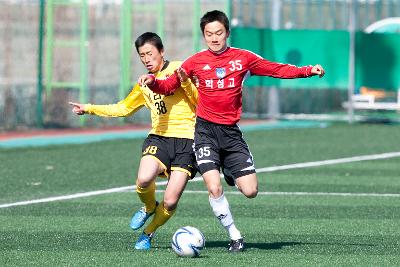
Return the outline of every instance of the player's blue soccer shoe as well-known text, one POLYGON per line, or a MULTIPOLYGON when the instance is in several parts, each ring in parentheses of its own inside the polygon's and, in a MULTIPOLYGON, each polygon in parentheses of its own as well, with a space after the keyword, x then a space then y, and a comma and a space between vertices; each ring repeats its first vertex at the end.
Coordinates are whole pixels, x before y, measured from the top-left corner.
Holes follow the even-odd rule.
POLYGON ((149 250, 151 247, 151 241, 153 234, 148 235, 143 232, 139 237, 135 245, 135 249, 140 250, 149 250))
MULTIPOLYGON (((130 223, 130 227, 134 230, 136 230, 142 227, 148 219, 149 218, 153 215, 155 211, 151 212, 153 213, 148 213, 145 211, 145 207, 143 207, 138 211, 136 212, 132 218, 130 223)), ((156 207, 158 206, 158 202, 156 202, 156 207)))

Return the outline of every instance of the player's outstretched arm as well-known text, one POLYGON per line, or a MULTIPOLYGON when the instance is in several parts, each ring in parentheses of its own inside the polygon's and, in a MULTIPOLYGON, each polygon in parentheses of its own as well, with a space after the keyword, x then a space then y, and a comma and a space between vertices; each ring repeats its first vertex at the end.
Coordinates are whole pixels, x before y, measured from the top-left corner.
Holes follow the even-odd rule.
POLYGON ((74 102, 69 102, 69 103, 72 107, 72 112, 73 112, 78 115, 82 115, 85 114, 85 105, 83 104, 78 103, 74 102))
POLYGON ((319 75, 320 78, 324 76, 325 72, 324 68, 321 65, 317 64, 318 65, 314 65, 311 70, 311 73, 314 75, 319 75))
POLYGON ((115 104, 107 104, 101 105, 89 104, 82 104, 74 102, 69 102, 69 104, 73 106, 72 111, 79 115, 88 114, 100 116, 105 117, 125 117, 134 114, 138 110, 145 105, 145 100, 142 92, 139 85, 137 83, 132 90, 126 98, 122 100, 115 104))

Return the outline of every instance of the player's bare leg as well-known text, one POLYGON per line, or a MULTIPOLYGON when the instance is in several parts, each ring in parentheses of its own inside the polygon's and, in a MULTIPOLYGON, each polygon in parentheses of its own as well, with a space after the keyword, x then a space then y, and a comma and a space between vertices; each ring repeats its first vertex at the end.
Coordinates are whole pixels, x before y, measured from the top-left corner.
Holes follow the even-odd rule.
POLYGON ((175 210, 188 181, 188 174, 184 172, 180 171, 173 171, 171 174, 169 181, 164 194, 164 208, 169 211, 175 210))
POLYGON ((137 188, 136 190, 139 197, 142 203, 144 203, 144 207, 134 214, 131 220, 130 227, 134 230, 141 228, 149 217, 154 214, 157 204, 155 197, 155 180, 158 174, 162 173, 164 170, 163 166, 160 165, 158 161, 151 156, 143 156, 140 162, 138 173, 138 177, 136 181, 137 188))
POLYGON ((159 227, 163 225, 172 217, 175 212, 178 202, 184 190, 188 180, 188 174, 184 172, 178 171, 173 171, 170 176, 166 190, 164 194, 164 200, 156 207, 153 218, 149 225, 143 231, 135 245, 135 249, 146 250, 151 248, 151 241, 153 237, 155 232, 159 227))
POLYGON ((215 215, 227 231, 230 237, 231 241, 228 248, 230 252, 236 252, 243 251, 243 239, 241 235, 239 230, 235 226, 228 202, 223 192, 220 178, 220 174, 218 170, 211 170, 203 173, 203 178, 207 187, 209 194, 209 201, 215 215))
POLYGON ((149 186, 150 183, 155 180, 157 176, 165 171, 165 168, 162 166, 160 164, 153 156, 145 156, 141 158, 141 159, 138 171, 137 185, 142 186, 140 187, 145 187, 149 186))
POLYGON ((157 207, 155 211, 155 215, 149 225, 145 228, 144 232, 149 235, 155 232, 157 228, 164 224, 172 217, 175 212, 179 200, 184 190, 188 180, 188 174, 184 172, 178 171, 173 171, 170 176, 166 190, 164 194, 164 200, 157 207))
POLYGON ((258 182, 257 177, 255 173, 251 174, 250 174, 242 176, 238 178, 236 178, 235 182, 237 187, 245 196, 249 198, 253 198, 257 196, 258 192, 258 182))

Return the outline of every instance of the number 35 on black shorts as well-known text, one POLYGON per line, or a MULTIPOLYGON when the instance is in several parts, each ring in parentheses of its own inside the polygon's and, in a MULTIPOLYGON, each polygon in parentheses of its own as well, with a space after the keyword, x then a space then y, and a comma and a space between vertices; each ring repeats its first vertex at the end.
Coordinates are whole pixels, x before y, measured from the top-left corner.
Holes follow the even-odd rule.
POLYGON ((237 125, 223 125, 210 122, 197 117, 195 132, 195 150, 199 171, 202 174, 210 170, 218 170, 222 167, 230 172, 235 179, 250 174, 255 173, 254 161, 248 146, 242 136, 242 133, 240 129, 237 125))

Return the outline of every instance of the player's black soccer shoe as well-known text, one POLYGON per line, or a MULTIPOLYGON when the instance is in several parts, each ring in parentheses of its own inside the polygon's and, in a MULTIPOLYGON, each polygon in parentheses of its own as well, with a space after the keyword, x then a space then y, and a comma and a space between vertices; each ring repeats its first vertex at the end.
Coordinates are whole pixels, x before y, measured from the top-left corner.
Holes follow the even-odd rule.
POLYGON ((231 240, 230 245, 229 243, 228 251, 233 253, 238 252, 243 252, 244 250, 244 245, 243 238, 242 238, 235 240, 231 240))
POLYGON ((224 176, 224 178, 226 182, 229 186, 235 186, 235 183, 233 175, 230 172, 230 171, 224 168, 222 168, 222 172, 224 176))

